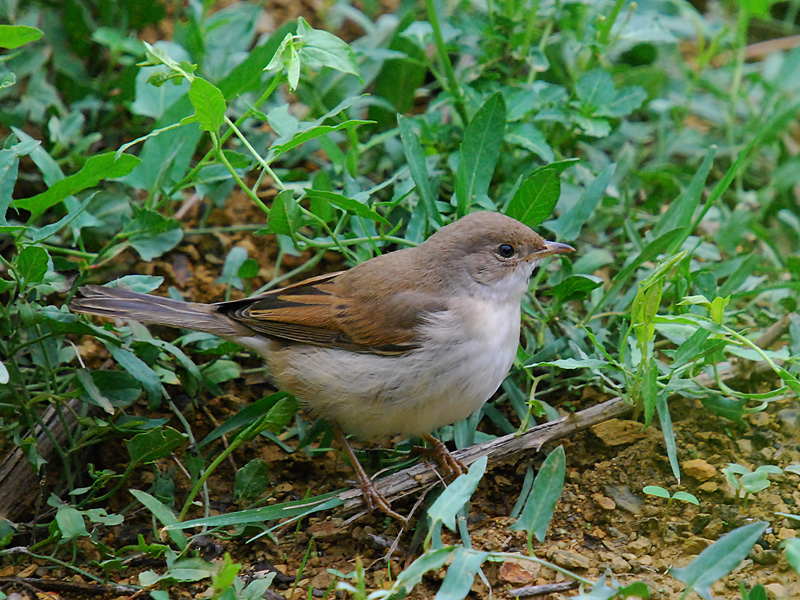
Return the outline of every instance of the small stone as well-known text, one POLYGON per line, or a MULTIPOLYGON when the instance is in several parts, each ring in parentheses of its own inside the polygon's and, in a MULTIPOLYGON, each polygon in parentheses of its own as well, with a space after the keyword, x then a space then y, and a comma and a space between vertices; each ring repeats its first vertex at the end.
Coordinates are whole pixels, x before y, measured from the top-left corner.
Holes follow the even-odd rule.
POLYGON ((737 439, 736 443, 739 449, 739 452, 743 455, 747 455, 751 454, 753 450, 752 441, 748 439, 737 439))
POLYGON ((779 540, 785 540, 790 538, 794 538, 797 536, 797 532, 795 530, 783 527, 779 529, 777 536, 779 540))
POLYGON ((698 489, 703 492, 709 494, 714 493, 718 490, 718 486, 715 482, 711 481, 707 481, 699 486, 698 489))
POLYGON ((614 556, 610 564, 612 572, 617 573, 627 573, 631 571, 631 565, 625 560, 619 556, 614 556))
POLYGON ((645 556, 642 556, 637 559, 639 564, 643 566, 648 566, 652 565, 653 561, 652 557, 648 555, 643 555, 645 556))
POLYGON ((327 590, 334 581, 334 576, 326 571, 322 571, 316 575, 311 579, 311 586, 319 590, 327 590))
POLYGON ((616 446, 633 443, 643 438, 642 428, 642 424, 636 421, 623 420, 619 419, 611 419, 595 425, 591 428, 592 432, 605 444, 609 446, 616 446))
POLYGON ((702 532, 705 537, 711 539, 717 539, 724 526, 724 522, 718 518, 714 518, 703 528, 702 532))
POLYGON ((695 536, 691 536, 683 542, 683 551, 689 554, 698 554, 710 546, 712 542, 711 540, 695 536))
POLYGON ((766 427, 769 423, 770 420, 769 415, 763 412, 752 413, 749 417, 749 420, 752 425, 758 427, 766 427))
POLYGON ((800 421, 800 411, 790 408, 778 410, 777 416, 782 426, 788 429, 792 429, 798 425, 798 421, 800 421))
POLYGON ((594 501, 604 510, 611 511, 616 509, 616 503, 612 499, 607 497, 600 493, 596 493, 591 496, 594 501))
POLYGON ((686 474, 700 481, 705 481, 715 476, 717 472, 716 468, 711 465, 702 459, 695 459, 683 462, 681 468, 686 474))
POLYGON ((569 569, 588 569, 590 566, 590 560, 586 557, 574 551, 562 550, 554 550, 550 559, 557 565, 569 569))
POLYGON ((510 559, 503 562, 500 567, 498 575, 501 580, 513 584, 525 584, 536 580, 541 569, 541 565, 528 561, 516 559, 510 559))
POLYGON ((646 554, 650 549, 652 544, 648 538, 644 537, 640 537, 635 540, 627 544, 626 549, 635 555, 640 556, 646 554))
POLYGON ((764 587, 768 597, 771 600, 782 600, 788 597, 786 593, 786 589, 782 584, 778 583, 772 583, 764 585, 764 587))

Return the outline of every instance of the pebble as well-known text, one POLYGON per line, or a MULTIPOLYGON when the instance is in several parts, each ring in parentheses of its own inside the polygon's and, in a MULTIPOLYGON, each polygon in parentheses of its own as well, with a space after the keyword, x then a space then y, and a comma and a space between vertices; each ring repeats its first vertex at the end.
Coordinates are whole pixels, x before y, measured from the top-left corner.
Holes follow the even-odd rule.
POLYGON ((586 557, 574 551, 562 550, 556 550, 552 552, 551 559, 555 564, 568 569, 588 569, 590 566, 590 560, 586 557))
POLYGON ((697 488, 702 492, 710 494, 715 492, 718 490, 718 486, 715 482, 711 481, 707 481, 701 485, 697 488))
POLYGON ((764 585, 764 587, 768 597, 771 600, 782 600, 788 597, 786 593, 786 589, 782 584, 778 583, 772 583, 764 585))
POLYGON ((688 475, 700 481, 707 481, 717 474, 716 468, 704 460, 699 458, 683 462, 681 466, 682 470, 688 475))
POLYGON ((616 503, 612 499, 607 497, 600 493, 596 493, 591 496, 594 501, 603 509, 608 511, 612 511, 616 509, 616 503))
POLYGON ((611 562, 611 568, 612 572, 617 573, 627 573, 631 571, 631 565, 625 560, 619 556, 614 556, 611 562))
POLYGON ((777 536, 779 540, 785 540, 791 538, 795 538, 797 535, 797 531, 793 529, 783 527, 779 529, 777 536))
POLYGON ((764 412, 757 412, 749 415, 749 420, 752 425, 758 427, 765 427, 769 424, 770 420, 769 415, 764 412))
POLYGON ((500 567, 498 575, 501 580, 513 584, 522 584, 529 583, 537 579, 542 565, 528 561, 516 559, 510 559, 503 562, 500 567))

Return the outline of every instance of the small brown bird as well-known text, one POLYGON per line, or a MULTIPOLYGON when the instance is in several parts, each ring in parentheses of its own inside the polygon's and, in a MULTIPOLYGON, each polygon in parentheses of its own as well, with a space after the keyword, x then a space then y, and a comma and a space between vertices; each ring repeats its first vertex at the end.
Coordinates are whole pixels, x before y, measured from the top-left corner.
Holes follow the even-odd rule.
POLYGON ((207 332, 239 344, 262 356, 276 385, 296 396, 311 412, 330 421, 360 477, 366 500, 391 516, 403 520, 377 491, 356 459, 342 430, 363 439, 385 438, 392 435, 419 436, 432 444, 442 464, 459 473, 459 464, 429 432, 439 427, 467 418, 490 398, 507 374, 513 362, 519 341, 521 301, 534 268, 543 257, 574 251, 570 245, 546 241, 523 223, 498 213, 476 212, 444 227, 420 245, 375 257, 349 270, 316 277, 254 297, 209 305, 180 301, 101 286, 84 286, 69 307, 79 312, 207 332))

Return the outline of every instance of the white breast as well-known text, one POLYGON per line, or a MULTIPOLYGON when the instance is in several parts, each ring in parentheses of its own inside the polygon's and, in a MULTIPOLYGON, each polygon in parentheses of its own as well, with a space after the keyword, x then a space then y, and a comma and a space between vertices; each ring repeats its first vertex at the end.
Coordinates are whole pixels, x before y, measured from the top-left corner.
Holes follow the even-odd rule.
POLYGON ((281 387, 293 393, 315 412, 337 423, 346 431, 363 438, 385 437, 397 434, 418 435, 465 418, 478 409, 497 389, 513 363, 519 341, 520 311, 519 301, 499 303, 495 300, 470 298, 456 303, 451 310, 435 313, 425 330, 429 334, 422 348, 400 356, 384 356, 308 346, 290 346, 275 353, 268 360, 273 377, 281 387))

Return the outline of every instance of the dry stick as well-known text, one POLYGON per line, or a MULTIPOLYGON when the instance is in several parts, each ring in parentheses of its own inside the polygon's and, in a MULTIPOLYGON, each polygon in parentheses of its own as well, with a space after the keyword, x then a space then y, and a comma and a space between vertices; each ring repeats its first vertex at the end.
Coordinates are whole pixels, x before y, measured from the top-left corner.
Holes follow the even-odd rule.
POLYGON ((509 590, 509 594, 513 597, 525 597, 545 595, 570 590, 578 587, 579 583, 576 581, 567 581, 569 582, 531 586, 527 586, 511 590, 509 590))
POLYGON ((73 581, 54 579, 22 577, 0 577, 0 583, 9 583, 13 585, 24 586, 29 587, 38 591, 45 590, 59 592, 70 592, 88 595, 129 594, 139 592, 139 588, 117 584, 108 584, 86 583, 73 581))
MULTIPOLYGON (((547 443, 566 437, 610 419, 619 417, 631 411, 633 407, 625 402, 620 396, 564 417, 532 428, 520 435, 511 434, 454 452, 453 456, 467 466, 487 455, 490 466, 528 449, 533 449, 537 452, 547 443)), ((420 463, 374 482, 376 487, 385 498, 398 498, 417 492, 438 480, 439 476, 428 463, 420 463)), ((725 381, 741 377, 746 365, 752 365, 752 373, 771 372, 770 366, 765 362, 738 361, 718 363, 717 370, 718 378, 725 381)), ((768 346, 782 335, 788 326, 789 315, 761 335, 757 343, 761 347, 768 346)), ((361 488, 352 488, 339 494, 338 498, 343 501, 345 510, 354 510, 364 505, 361 488)), ((716 379, 712 374, 704 373, 695 378, 698 384, 707 387, 714 387, 716 379)))

